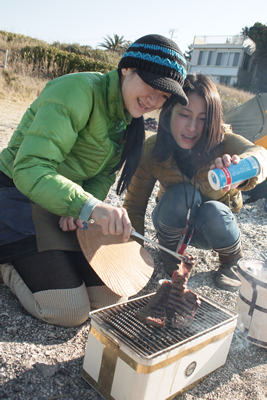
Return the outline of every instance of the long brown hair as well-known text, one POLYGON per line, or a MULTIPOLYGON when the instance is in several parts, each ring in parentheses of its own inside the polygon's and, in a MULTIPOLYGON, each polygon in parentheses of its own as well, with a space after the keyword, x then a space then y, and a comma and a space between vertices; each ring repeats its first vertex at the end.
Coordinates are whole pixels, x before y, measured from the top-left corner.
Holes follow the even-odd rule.
MULTIPOLYGON (((186 77, 183 89, 187 96, 195 92, 205 100, 207 115, 202 135, 199 141, 196 145, 198 153, 205 154, 208 158, 216 147, 222 142, 222 109, 220 97, 216 86, 211 79, 204 75, 200 74, 191 74, 186 77)), ((173 153, 174 140, 171 134, 170 127, 170 121, 173 108, 177 103, 172 100, 170 102, 166 102, 160 114, 158 133, 157 138, 153 152, 153 155, 160 161, 166 160, 173 153)))

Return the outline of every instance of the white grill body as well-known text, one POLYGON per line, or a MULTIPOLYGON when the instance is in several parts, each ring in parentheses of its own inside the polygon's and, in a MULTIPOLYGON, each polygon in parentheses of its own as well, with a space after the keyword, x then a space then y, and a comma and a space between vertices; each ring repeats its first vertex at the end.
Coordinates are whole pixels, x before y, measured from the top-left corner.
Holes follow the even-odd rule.
POLYGON ((140 356, 126 343, 118 338, 113 332, 92 319, 83 365, 83 378, 106 399, 121 400, 159 400, 170 399, 193 385, 210 373, 225 364, 236 325, 236 316, 229 312, 229 318, 223 323, 207 331, 185 340, 165 350, 154 356, 148 357, 140 356))

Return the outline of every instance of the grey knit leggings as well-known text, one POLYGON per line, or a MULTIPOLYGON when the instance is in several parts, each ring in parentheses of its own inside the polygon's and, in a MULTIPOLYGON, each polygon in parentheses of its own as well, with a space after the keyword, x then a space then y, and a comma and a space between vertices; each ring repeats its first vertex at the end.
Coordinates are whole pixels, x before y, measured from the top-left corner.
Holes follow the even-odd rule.
POLYGON ((52 251, 47 251, 30 255, 13 261, 12 264, 1 264, 1 270, 4 283, 7 285, 16 296, 24 308, 32 315, 48 323, 69 327, 74 326, 78 326, 88 319, 90 310, 113 304, 126 299, 123 299, 106 287, 98 277, 80 252, 52 251))

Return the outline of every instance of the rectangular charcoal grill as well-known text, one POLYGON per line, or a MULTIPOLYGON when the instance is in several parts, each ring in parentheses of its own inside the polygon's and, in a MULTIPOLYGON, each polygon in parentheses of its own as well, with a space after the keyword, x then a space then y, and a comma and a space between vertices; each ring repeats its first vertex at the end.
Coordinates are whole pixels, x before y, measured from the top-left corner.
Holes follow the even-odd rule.
POLYGON ((181 330, 173 328, 167 323, 166 327, 162 328, 149 326, 141 322, 135 316, 137 311, 141 308, 146 305, 151 296, 151 295, 120 305, 115 306, 111 308, 107 308, 92 314, 92 319, 96 321, 100 324, 104 324, 109 331, 113 333, 116 338, 125 342, 135 351, 142 356, 149 358, 154 357, 164 351, 169 350, 178 343, 192 338, 221 324, 229 319, 229 314, 214 306, 210 303, 202 299, 201 306, 197 312, 190 326, 181 330))
POLYGON ((168 322, 164 328, 149 326, 136 318, 136 312, 146 304, 154 293, 127 302, 99 309, 91 313, 91 324, 83 367, 83 377, 91 385, 106 399, 123 400, 156 400, 171 399, 181 392, 224 364, 227 357, 236 323, 237 316, 200 296, 201 304, 190 326, 179 329, 175 329, 168 322))

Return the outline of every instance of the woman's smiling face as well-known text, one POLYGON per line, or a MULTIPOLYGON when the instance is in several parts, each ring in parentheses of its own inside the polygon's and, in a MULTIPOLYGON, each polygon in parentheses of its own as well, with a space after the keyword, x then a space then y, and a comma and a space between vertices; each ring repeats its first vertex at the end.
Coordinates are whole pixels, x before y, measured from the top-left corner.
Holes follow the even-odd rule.
POLYGON ((168 98, 171 97, 171 94, 163 92, 159 90, 153 88, 142 80, 134 69, 130 68, 121 68, 122 78, 122 94, 125 108, 126 108, 132 117, 137 118, 141 117, 144 113, 150 112, 157 109, 160 109, 168 98))
POLYGON ((192 93, 188 95, 189 104, 187 106, 183 106, 180 104, 176 104, 173 109, 171 117, 171 121, 170 126, 172 135, 179 146, 184 149, 192 149, 200 139, 202 135, 206 119, 206 105, 205 101, 202 97, 195 93, 192 93))

